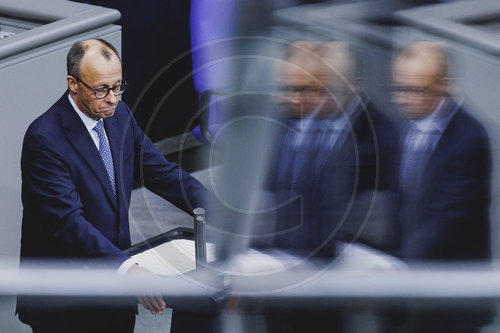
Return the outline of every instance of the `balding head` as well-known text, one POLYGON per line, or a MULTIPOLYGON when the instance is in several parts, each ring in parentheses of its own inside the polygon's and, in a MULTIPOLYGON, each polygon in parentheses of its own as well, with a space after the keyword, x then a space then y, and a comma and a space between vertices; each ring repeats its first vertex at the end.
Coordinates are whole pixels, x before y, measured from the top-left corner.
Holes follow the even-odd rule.
POLYGON ((415 42, 409 45, 402 50, 397 57, 395 63, 395 69, 405 67, 409 64, 421 75, 426 75, 435 80, 439 80, 440 78, 444 78, 448 76, 448 59, 443 45, 435 42, 419 41, 420 42, 415 42))
POLYGON ((316 52, 317 48, 321 43, 308 41, 297 41, 290 44, 286 49, 282 57, 283 60, 278 67, 278 76, 286 76, 292 73, 301 73, 304 75, 309 76, 311 80, 315 80, 325 72, 325 65, 320 61, 316 52))
POLYGON ((299 41, 290 44, 284 53, 283 60, 278 68, 278 79, 286 95, 283 105, 287 106, 286 110, 294 116, 305 116, 313 112, 319 116, 329 117, 336 114, 340 114, 355 92, 352 85, 355 80, 355 64, 351 44, 344 42, 321 42, 299 41))
POLYGON ((318 58, 313 49, 320 43, 305 41, 299 41, 290 44, 285 51, 277 67, 276 77, 282 93, 278 103, 287 117, 296 118, 302 118, 314 112, 323 97, 326 86, 326 82, 324 76, 326 67, 318 58))
POLYGON ((434 42, 420 41, 413 43, 406 47, 400 52, 395 60, 393 67, 393 79, 395 87, 394 100, 398 105, 403 116, 412 119, 422 119, 433 113, 440 101, 447 95, 448 81, 448 59, 443 45, 434 42))
POLYGON ((115 56, 121 62, 118 52, 114 46, 108 42, 102 39, 94 39, 90 40, 87 40, 75 43, 71 48, 67 55, 67 74, 76 77, 80 75, 80 69, 82 61, 84 57, 87 53, 98 54, 108 61, 112 60, 115 56))

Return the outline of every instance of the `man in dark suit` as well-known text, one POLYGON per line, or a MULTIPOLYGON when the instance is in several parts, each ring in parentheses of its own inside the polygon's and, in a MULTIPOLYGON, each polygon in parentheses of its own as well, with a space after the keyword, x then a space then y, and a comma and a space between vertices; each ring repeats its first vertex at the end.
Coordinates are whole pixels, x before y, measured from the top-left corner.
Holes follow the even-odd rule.
MULTIPOLYGON (((115 47, 102 40, 90 40, 77 43, 70 50, 67 57, 68 74, 67 78, 68 90, 52 107, 33 122, 27 130, 24 141, 21 161, 23 214, 21 248, 21 266, 33 261, 63 259, 81 266, 90 266, 96 261, 103 261, 110 267, 129 274, 147 271, 133 262, 123 251, 131 245, 129 229, 128 210, 134 181, 140 182, 149 189, 189 213, 195 207, 200 206, 207 192, 201 184, 173 163, 168 162, 138 126, 129 108, 118 99, 126 86, 122 73, 121 61, 115 47)), ((136 302, 122 307, 75 306, 66 308, 48 306, 39 300, 22 298, 18 300, 19 319, 32 326, 34 332, 133 332, 136 309, 136 302)), ((154 314, 163 312, 166 303, 160 296, 138 297, 140 302, 154 314)))
MULTIPOLYGON (((394 99, 407 125, 402 138, 399 180, 400 207, 399 216, 399 226, 401 230, 400 257, 408 262, 434 260, 445 262, 454 261, 487 260, 490 254, 489 229, 490 178, 491 162, 489 141, 483 126, 463 109, 460 102, 455 101, 449 94, 448 60, 442 45, 430 42, 416 42, 401 50, 393 65, 394 99)), ((408 320, 412 323, 404 331, 434 332, 443 330, 446 324, 446 331, 463 332, 473 332, 488 319, 488 311, 475 313, 471 310, 466 313, 447 311, 433 313, 417 312, 408 320)))
MULTIPOLYGON (((277 81, 281 88, 281 95, 278 101, 283 125, 278 137, 275 160, 271 167, 269 184, 278 204, 276 215, 276 228, 269 246, 295 255, 302 260, 310 259, 319 268, 329 265, 336 256, 336 241, 350 242, 356 239, 369 211, 353 209, 355 202, 362 197, 369 201, 376 192, 391 189, 391 160, 397 151, 397 133, 393 124, 360 94, 360 79, 353 45, 345 42, 309 42, 301 41, 290 44, 277 71, 277 81)), ((336 309, 300 308, 296 309, 269 311, 267 321, 269 331, 276 332, 324 331, 325 327, 334 332, 342 331, 343 315, 336 309)))
POLYGON ((442 47, 437 44, 428 42, 416 42, 403 50, 395 61, 393 72, 395 87, 394 98, 402 115, 407 119, 406 134, 403 138, 400 168, 401 220, 402 235, 401 256, 405 259, 466 260, 477 260, 489 258, 489 225, 488 214, 490 198, 490 182, 491 162, 489 141, 483 126, 462 108, 461 104, 453 99, 448 93, 447 59, 442 47))
POLYGON ((290 201, 288 205, 279 210, 274 245, 289 250, 306 257, 333 258, 335 254, 335 240, 352 241, 360 231, 346 224, 354 223, 362 229, 362 221, 369 212, 352 211, 352 204, 362 195, 370 197, 377 191, 391 190, 392 185, 391 177, 394 163, 390 163, 397 151, 397 133, 393 124, 359 93, 358 65, 355 61, 353 46, 345 42, 296 42, 290 46, 285 57, 286 61, 278 72, 278 80, 282 88, 280 106, 284 121, 283 132, 279 137, 279 147, 270 179, 273 190, 280 196, 279 203, 290 201))

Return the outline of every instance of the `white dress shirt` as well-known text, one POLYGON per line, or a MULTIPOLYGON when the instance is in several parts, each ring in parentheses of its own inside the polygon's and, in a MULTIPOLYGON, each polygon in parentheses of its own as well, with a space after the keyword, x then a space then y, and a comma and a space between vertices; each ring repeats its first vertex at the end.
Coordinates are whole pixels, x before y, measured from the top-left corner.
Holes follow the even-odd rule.
MULTIPOLYGON (((98 150, 99 150, 99 139, 96 131, 93 130, 96 125, 98 121, 92 118, 91 118, 82 112, 77 106, 74 101, 72 97, 68 94, 68 98, 70 102, 74 109, 81 119, 90 135, 94 142, 98 150)), ((104 132, 106 141, 107 141, 109 146, 109 141, 105 130, 104 132)))
MULTIPOLYGON (((96 125, 98 121, 84 114, 77 106, 74 101, 72 97, 68 94, 68 98, 71 104, 76 112, 79 116, 86 128, 95 144, 97 149, 99 150, 99 139, 96 131, 93 130, 96 125)), ((117 272, 120 274, 125 274, 129 268, 133 266, 136 262, 129 258, 120 265, 117 272)), ((105 138, 109 146, 109 141, 106 133, 104 130, 105 138)), ((102 119, 99 121, 103 121, 102 119)))
POLYGON ((411 149, 416 151, 429 149, 429 151, 434 151, 441 136, 447 127, 451 119, 459 108, 459 103, 456 104, 454 109, 450 110, 449 104, 454 102, 449 98, 443 98, 438 104, 434 112, 425 118, 418 120, 412 120, 410 123, 410 130, 405 142, 406 149, 411 149))

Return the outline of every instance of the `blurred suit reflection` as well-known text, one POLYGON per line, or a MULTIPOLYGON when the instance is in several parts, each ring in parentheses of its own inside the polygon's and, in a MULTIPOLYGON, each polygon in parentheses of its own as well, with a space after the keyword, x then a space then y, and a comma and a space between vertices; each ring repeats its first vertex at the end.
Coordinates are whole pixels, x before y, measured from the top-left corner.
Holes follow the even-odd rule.
POLYGON ((401 113, 407 120, 400 165, 401 223, 402 231, 401 256, 405 259, 423 259, 454 260, 485 259, 489 257, 489 228, 488 213, 490 198, 490 182, 491 162, 489 141, 483 126, 460 106, 462 105, 447 94, 447 59, 441 47, 432 43, 420 42, 411 45, 400 54, 394 65, 395 99, 401 113))
MULTIPOLYGON (((361 213, 351 211, 352 204, 360 194, 366 193, 370 196, 376 191, 392 189, 393 183, 391 179, 398 141, 396 129, 391 122, 364 99, 359 93, 357 71, 352 45, 344 42, 295 42, 290 45, 284 56, 284 61, 277 70, 277 81, 281 88, 279 104, 282 125, 269 178, 269 186, 282 206, 278 209, 272 247, 303 258, 312 259, 314 263, 327 264, 335 257, 335 245, 338 240, 350 241, 344 231, 347 216, 361 213)), ((302 309, 295 315, 291 311, 268 319, 269 331, 274 332, 285 331, 290 332, 323 330, 326 326, 333 332, 342 331, 341 314, 330 309, 314 309, 307 311, 302 309)))
MULTIPOLYGON (((428 42, 416 42, 403 49, 393 64, 394 99, 405 121, 404 134, 401 141, 401 158, 399 176, 400 209, 399 214, 399 225, 401 229, 400 255, 405 261, 426 260, 452 261, 463 260, 483 260, 489 258, 489 226, 488 213, 490 198, 490 176, 491 162, 489 141, 483 126, 449 95, 448 60, 442 46, 428 42)), ((418 312, 418 316, 409 317, 410 324, 404 332, 441 332, 446 324, 446 331, 461 332, 473 332, 488 319, 488 311, 475 313, 471 310, 464 313, 443 311, 432 313, 418 312)))
POLYGON ((359 93, 357 72, 352 46, 344 42, 315 43, 311 42, 297 42, 291 45, 285 56, 286 61, 278 71, 278 81, 281 86, 282 98, 279 105, 284 126, 278 137, 278 148, 275 155, 276 160, 271 172, 270 184, 280 203, 289 203, 278 211, 276 230, 273 244, 275 248, 285 249, 303 257, 326 258, 335 258, 335 240, 350 240, 344 231, 345 223, 353 213, 351 208, 356 198, 363 194, 393 189, 394 159, 397 149, 397 132, 392 123, 378 111, 359 93))

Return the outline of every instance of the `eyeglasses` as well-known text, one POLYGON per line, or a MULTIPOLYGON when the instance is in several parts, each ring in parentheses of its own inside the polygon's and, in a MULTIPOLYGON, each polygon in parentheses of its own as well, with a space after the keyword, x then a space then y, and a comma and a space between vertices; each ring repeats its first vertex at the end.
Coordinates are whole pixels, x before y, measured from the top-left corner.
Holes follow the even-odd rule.
POLYGON ((285 95, 292 95, 296 93, 298 93, 305 96, 318 95, 322 94, 326 92, 324 88, 317 87, 311 86, 282 86, 278 88, 280 92, 285 95))
POLYGON ((392 90, 394 94, 399 95, 411 96, 420 98, 423 97, 435 95, 439 93, 438 90, 434 89, 435 87, 435 83, 436 81, 432 82, 432 83, 425 87, 400 86, 398 85, 392 86, 392 90))
POLYGON ((112 91, 115 96, 118 96, 122 94, 125 90, 127 86, 127 84, 124 79, 121 84, 113 87, 107 88, 101 88, 95 89, 91 87, 80 79, 78 76, 75 76, 75 79, 81 83, 86 87, 94 92, 95 97, 98 99, 103 99, 107 97, 110 91, 112 91))
POLYGON ((430 90, 429 87, 425 88, 408 87, 394 86, 392 89, 393 93, 399 95, 409 95, 417 97, 423 97, 434 91, 435 90, 430 90))

